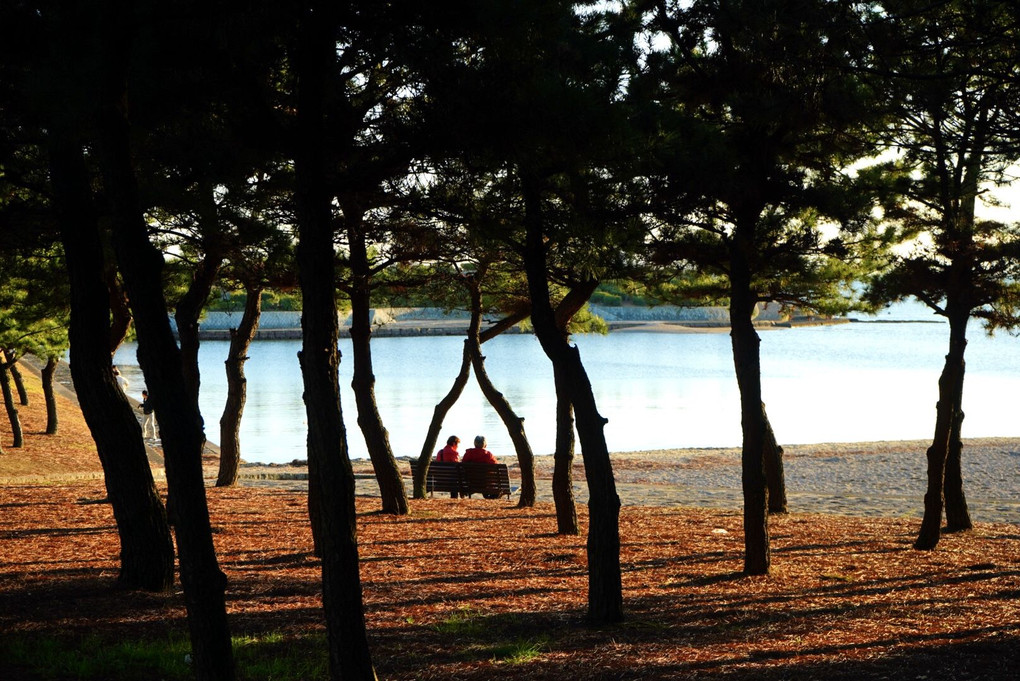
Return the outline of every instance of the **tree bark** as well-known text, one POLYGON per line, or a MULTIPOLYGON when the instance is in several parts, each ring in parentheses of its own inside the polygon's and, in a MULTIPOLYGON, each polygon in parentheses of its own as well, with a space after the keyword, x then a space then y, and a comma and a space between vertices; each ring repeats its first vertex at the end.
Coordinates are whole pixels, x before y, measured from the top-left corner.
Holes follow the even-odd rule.
POLYGON ((299 237, 297 256, 303 301, 301 366, 308 423, 309 501, 313 527, 318 534, 331 679, 349 681, 376 679, 368 643, 359 570, 353 472, 348 455, 339 391, 339 329, 334 284, 335 270, 332 221, 332 196, 326 187, 327 164, 324 147, 326 138, 324 105, 336 51, 337 7, 330 2, 318 2, 302 18, 294 61, 298 83, 298 106, 295 145, 296 198, 299 237))
POLYGON ((46 435, 53 435, 57 433, 59 428, 58 412, 54 389, 54 380, 56 369, 60 360, 54 356, 50 356, 41 371, 41 379, 47 415, 46 435))
POLYGON ((109 351, 112 356, 124 341, 127 336, 132 320, 128 300, 117 274, 116 264, 110 263, 107 268, 105 276, 108 290, 109 304, 111 311, 111 323, 109 343, 109 351))
POLYGON ((372 461, 380 492, 383 512, 396 515, 405 515, 408 511, 406 491, 389 442, 388 435, 378 410, 374 389, 375 380, 372 363, 370 314, 371 310, 370 280, 371 276, 367 250, 361 223, 361 216, 357 209, 345 211, 349 241, 351 270, 353 280, 350 297, 352 309, 350 333, 353 355, 353 372, 352 383, 358 415, 358 424, 364 436, 369 456, 372 461))
POLYGON ((962 403, 962 392, 965 368, 966 328, 969 318, 969 309, 958 303, 952 297, 947 300, 947 316, 950 328, 949 349, 939 381, 939 397, 936 409, 936 423, 932 444, 926 451, 927 467, 927 486, 924 498, 924 515, 914 547, 920 550, 930 550, 936 547, 940 538, 947 464, 952 443, 954 427, 962 416, 957 407, 962 403))
POLYGON ((261 312, 262 285, 248 285, 246 289, 247 297, 244 311, 238 328, 230 330, 230 343, 225 366, 227 382, 227 396, 223 413, 220 420, 220 459, 216 487, 236 485, 241 457, 239 433, 246 400, 246 379, 244 371, 244 364, 248 359, 247 354, 257 329, 261 312))
POLYGON ((205 439, 202 420, 184 379, 180 352, 170 326, 162 284, 163 256, 148 239, 131 158, 126 104, 128 99, 126 71, 130 63, 131 11, 119 2, 112 2, 103 21, 104 69, 99 93, 100 109, 97 119, 98 148, 104 188, 112 209, 113 242, 137 330, 138 357, 159 421, 170 498, 172 502, 181 576, 190 629, 195 675, 202 680, 230 680, 236 676, 225 603, 226 577, 219 568, 213 542, 202 469, 202 456, 205 439))
POLYGON ((25 386, 22 374, 17 364, 17 355, 12 351, 8 351, 8 357, 10 361, 10 373, 13 380, 14 386, 18 395, 19 403, 22 406, 29 406, 29 396, 25 386))
POLYGON ((570 401, 564 371, 554 369, 554 379, 556 394, 556 429, 552 489, 557 521, 557 533, 563 535, 578 535, 579 531, 573 487, 574 435, 573 407, 570 401))
POLYGON ((574 407, 589 492, 589 527, 587 546, 589 580, 588 601, 588 618, 597 623, 617 622, 623 620, 622 586, 620 562, 619 515, 620 507, 604 432, 606 420, 599 414, 591 385, 576 346, 571 346, 557 324, 550 301, 540 192, 534 179, 524 177, 526 241, 524 251, 524 261, 532 304, 532 319, 536 335, 554 367, 562 372, 570 401, 574 407))
POLYGON ((437 445, 443 422, 446 416, 461 395, 470 375, 471 357, 469 346, 469 342, 465 340, 460 369, 449 391, 435 407, 434 411, 419 458, 416 473, 413 479, 413 498, 423 500, 426 496, 426 486, 427 472, 437 445))
POLYGON ((961 437, 961 429, 964 416, 961 404, 957 404, 955 416, 951 433, 945 473, 944 494, 946 521, 946 532, 958 532, 973 529, 973 523, 970 516, 963 487, 962 468, 962 453, 963 445, 961 437))
MULTIPOLYGON (((490 380, 484 365, 484 357, 481 353, 479 336, 481 324, 482 306, 480 285, 477 277, 471 277, 468 282, 471 302, 471 315, 467 343, 476 379, 483 394, 500 417, 514 445, 518 461, 521 478, 519 508, 533 507, 536 499, 536 490, 534 466, 534 456, 527 438, 523 423, 524 419, 517 416, 509 402, 490 380)), ((478 271, 480 276, 484 276, 484 267, 478 271)))
MULTIPOLYGON (((200 346, 199 331, 199 320, 219 272, 223 259, 222 249, 208 239, 203 242, 205 250, 204 256, 193 271, 191 283, 182 297, 178 300, 174 314, 180 346, 183 374, 188 392, 197 407, 200 393, 200 372, 198 355, 200 346)), ((209 197, 203 196, 198 199, 203 202, 212 201, 209 197)), ((211 198, 212 188, 203 189, 211 198)))
POLYGON ((24 442, 23 431, 11 381, 10 370, 13 365, 13 361, 7 359, 5 351, 0 350, 0 386, 8 418, 12 431, 12 448, 21 448, 24 442))
POLYGON ((764 426, 764 440, 763 461, 767 487, 768 513, 772 515, 786 514, 788 510, 783 459, 784 450, 778 443, 768 418, 764 403, 762 403, 762 418, 764 426))
MULTIPOLYGON (((51 179, 70 283, 70 318, 69 331, 71 376, 83 415, 96 445, 121 544, 119 585, 164 593, 172 588, 174 577, 174 550, 165 509, 155 486, 137 419, 114 379, 109 344, 111 316, 100 233, 92 207, 90 184, 81 147, 54 139, 50 152, 51 179)), ((44 370, 44 388, 48 384, 47 403, 52 399, 52 377, 57 361, 51 357, 44 370)))
POLYGON ((767 511, 768 497, 763 457, 765 427, 760 378, 760 340, 753 326, 753 314, 756 302, 751 286, 752 276, 749 258, 752 238, 746 233, 748 229, 738 224, 730 249, 730 307, 731 341, 736 376, 740 395, 742 440, 742 488, 744 504, 743 520, 745 548, 744 573, 750 575, 768 574, 771 560, 767 511))

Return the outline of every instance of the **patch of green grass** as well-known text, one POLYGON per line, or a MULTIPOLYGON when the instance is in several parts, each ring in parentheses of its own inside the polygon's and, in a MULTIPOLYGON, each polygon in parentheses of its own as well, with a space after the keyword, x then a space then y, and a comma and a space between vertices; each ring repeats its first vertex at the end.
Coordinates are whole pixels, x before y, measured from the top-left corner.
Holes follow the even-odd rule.
POLYGON ((491 654, 494 660, 513 665, 525 664, 539 658, 543 651, 548 645, 550 639, 546 636, 542 636, 536 639, 519 639, 509 642, 495 645, 491 649, 491 654))
POLYGON ((480 613, 465 606, 433 626, 436 631, 443 634, 454 636, 478 636, 486 630, 480 613))
MULTIPOLYGON (((88 636, 79 638, 37 637, 22 634, 6 636, 0 641, 0 656, 9 664, 23 668, 31 674, 27 679, 71 678, 81 681, 126 681, 144 678, 154 678, 166 681, 185 681, 193 678, 190 660, 190 641, 185 637, 172 636, 166 639, 107 640, 97 636, 88 636)), ((328 678, 328 660, 325 637, 318 635, 294 639, 272 632, 264 635, 234 637, 233 643, 238 679, 249 681, 311 681, 328 678)))

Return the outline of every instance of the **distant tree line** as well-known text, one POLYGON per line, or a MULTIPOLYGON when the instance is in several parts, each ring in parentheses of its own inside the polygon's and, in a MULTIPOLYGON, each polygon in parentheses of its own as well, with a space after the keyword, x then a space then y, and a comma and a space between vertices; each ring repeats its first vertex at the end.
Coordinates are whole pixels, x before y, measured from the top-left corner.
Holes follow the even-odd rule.
POLYGON ((534 504, 533 456, 521 420, 484 372, 483 342, 527 319, 550 360, 557 399, 554 488, 559 533, 578 533, 570 475, 577 436, 589 492, 588 616, 599 624, 624 617, 618 529, 620 506, 598 406, 571 331, 591 297, 727 305, 741 412, 745 574, 770 572, 768 515, 786 510, 781 453, 765 407, 754 315, 764 302, 832 313, 914 297, 949 321, 950 336, 928 461, 928 487, 917 549, 936 547, 944 511, 950 531, 970 528, 960 469, 964 352, 969 319, 1007 330, 1017 325, 1017 226, 980 219, 979 206, 1010 181, 1020 155, 1018 6, 1011 2, 634 0, 593 5, 555 0, 397 2, 140 2, 42 3, 12 0, 0 7, 0 382, 12 426, 17 412, 8 377, 26 352, 55 364, 69 347, 72 378, 102 463, 122 545, 120 583, 129 588, 167 590, 173 582, 174 532, 198 679, 235 678, 225 603, 226 581, 215 554, 202 476, 204 422, 199 410, 198 330, 203 310, 225 304, 216 291, 243 291, 244 309, 226 360, 229 392, 221 424, 220 485, 236 483, 247 352, 270 291, 282 307, 299 297, 303 334, 300 358, 308 426, 309 515, 321 568, 332 679, 374 679, 362 605, 351 467, 339 395, 338 304, 350 306, 357 419, 375 469, 384 513, 407 514, 407 497, 373 393, 370 310, 378 301, 430 301, 472 312, 462 364, 425 437, 413 495, 424 496, 423 479, 445 415, 473 371, 509 430, 522 468, 521 506, 534 504), (140 364, 163 434, 168 490, 166 504, 153 483, 137 418, 112 374, 111 356, 133 325, 140 364))

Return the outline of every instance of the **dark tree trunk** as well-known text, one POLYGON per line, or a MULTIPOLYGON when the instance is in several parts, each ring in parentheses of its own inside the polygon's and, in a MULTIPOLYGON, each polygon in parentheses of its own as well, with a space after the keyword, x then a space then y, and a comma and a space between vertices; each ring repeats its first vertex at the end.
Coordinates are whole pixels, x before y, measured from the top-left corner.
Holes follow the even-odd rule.
POLYGON ((200 346, 199 331, 199 320, 217 277, 223 257, 216 249, 209 248, 193 273, 192 280, 186 292, 177 302, 175 313, 175 319, 180 346, 183 374, 188 393, 197 410, 200 391, 200 374, 198 354, 200 346))
POLYGON ((751 272, 748 256, 752 241, 739 226, 730 249, 730 309, 731 341, 741 406, 742 450, 742 487, 744 503, 744 530, 745 550, 744 573, 750 575, 768 574, 770 567, 770 547, 767 511, 768 497, 763 457, 765 427, 761 396, 760 367, 760 340, 753 326, 753 314, 756 302, 751 286, 751 272))
POLYGON ((427 472, 438 443, 439 436, 445 417, 461 395, 470 375, 471 359, 468 341, 465 341, 460 369, 447 395, 436 405, 423 447, 419 456, 417 471, 413 481, 413 498, 423 500, 426 496, 426 484, 427 472))
POLYGON ((57 433, 59 425, 58 418, 58 412, 54 389, 54 380, 56 369, 59 363, 59 357, 50 356, 41 371, 41 379, 47 415, 46 435, 53 435, 57 433))
POLYGON ((350 297, 352 309, 350 333, 353 355, 353 368, 352 387, 354 392, 358 416, 358 423, 365 439, 368 452, 372 462, 380 491, 383 512, 396 515, 407 515, 408 509, 406 491, 389 442, 388 435, 378 411, 374 390, 375 379, 373 369, 371 350, 370 295, 370 268, 360 217, 354 209, 345 213, 348 224, 349 245, 353 283, 350 297))
POLYGON ((124 106, 127 101, 126 70, 130 61, 131 12, 115 4, 103 19, 106 68, 99 95, 101 103, 97 124, 99 158, 105 192, 112 208, 113 242, 137 331, 139 360, 159 423, 170 499, 172 503, 181 577, 187 610, 195 673, 200 680, 229 680, 235 676, 233 654, 225 604, 226 577, 219 567, 213 541, 203 477, 202 456, 205 439, 201 417, 184 380, 180 351, 172 335, 162 284, 163 256, 149 241, 138 194, 130 150, 129 127, 124 106))
POLYGON ((246 286, 247 298, 244 311, 238 328, 230 330, 230 344, 225 365, 227 384, 227 396, 223 413, 220 420, 220 458, 216 487, 236 485, 241 460, 239 434, 242 417, 246 401, 246 380, 244 370, 248 350, 257 330, 261 312, 261 298, 262 286, 246 286))
POLYGON ((320 2, 301 19, 300 42, 294 58, 298 85, 298 108, 295 141, 296 201, 299 230, 297 256, 303 301, 301 366, 308 424, 309 501, 313 527, 318 526, 323 585, 323 597, 330 664, 331 680, 358 681, 376 679, 367 638, 359 569, 353 471, 347 453, 347 443, 340 403, 338 338, 339 330, 334 286, 335 276, 331 195, 326 187, 327 163, 324 155, 326 90, 336 50, 337 9, 332 3, 320 2))
MULTIPOLYGON (((51 177, 70 284, 70 321, 69 330, 71 375, 82 412, 94 440, 104 473, 106 489, 116 521, 121 547, 121 566, 118 580, 124 587, 163 592, 171 590, 174 577, 174 551, 165 509, 157 491, 148 462, 137 419, 114 378, 109 347, 111 313, 104 269, 104 256, 95 215, 92 209, 91 190, 81 147, 54 141, 51 151, 51 177)), ((47 404, 52 400, 52 376, 58 361, 51 357, 43 371, 43 386, 49 385, 47 404)))
POLYGON ((969 512, 963 488, 962 467, 962 453, 963 445, 961 435, 961 429, 964 416, 962 405, 958 404, 951 434, 946 466, 944 488, 945 511, 947 523, 946 532, 958 532, 973 529, 973 525, 969 512))
POLYGON ((524 185, 526 239, 524 262, 532 305, 532 317, 535 333, 555 369, 562 372, 570 401, 574 407, 589 492, 589 527, 587 546, 589 580, 588 603, 588 616, 593 622, 604 623, 617 622, 623 619, 619 526, 620 501, 616 491, 611 462, 604 434, 605 419, 599 414, 589 379, 581 361, 578 349, 570 344, 558 325, 550 301, 540 193, 533 180, 525 178, 524 185))
POLYGON ((20 369, 17 364, 18 357, 13 351, 9 351, 8 355, 10 362, 10 373, 13 380, 14 386, 18 395, 19 403, 22 406, 29 406, 29 398, 20 369))
MULTIPOLYGON (((573 407, 569 398, 564 376, 554 368, 554 382, 557 400, 556 405, 556 428, 552 490, 556 509, 558 534, 577 535, 579 531, 576 512, 576 504, 573 491, 574 429, 573 407)), ((567 338, 567 329, 572 318, 585 304, 597 287, 598 281, 589 280, 572 287, 555 310, 555 321, 562 334, 567 338)))
POLYGON ((514 445, 518 461, 521 478, 519 508, 533 507, 536 499, 536 490, 534 464, 534 456, 527 438, 523 423, 524 419, 517 416, 509 402, 501 392, 491 382, 484 365, 484 357, 481 353, 479 338, 482 314, 482 304, 479 277, 484 276, 485 267, 479 269, 478 276, 469 278, 468 282, 471 304, 471 317, 467 343, 476 378, 483 394, 500 417, 514 445))
POLYGON ((783 456, 784 450, 778 443, 768 418, 764 403, 761 404, 764 429, 764 441, 763 459, 768 495, 768 513, 774 515, 788 513, 783 456))
POLYGON ((958 415, 958 407, 962 402, 962 392, 965 368, 966 328, 969 318, 969 309, 950 298, 947 302, 947 316, 950 328, 949 350, 939 382, 939 397, 936 409, 936 424, 932 443, 926 452, 927 464, 927 486, 924 498, 924 512, 920 529, 914 547, 920 550, 930 550, 936 547, 940 538, 947 464, 958 415))
POLYGON ((132 320, 128 300, 117 274, 116 264, 110 263, 106 270, 105 277, 108 289, 109 305, 111 312, 111 322, 109 342, 109 351, 112 356, 124 341, 127 336, 132 320))
POLYGON ((556 430, 552 490, 556 512, 558 535, 578 535, 579 531, 573 487, 574 435, 574 422, 572 405, 568 396, 568 388, 564 384, 566 379, 563 372, 554 370, 554 378, 556 394, 556 430))
POLYGON ((8 360, 4 351, 0 350, 0 386, 8 418, 12 431, 12 448, 19 448, 23 446, 23 432, 11 382, 10 370, 13 365, 13 361, 8 360))

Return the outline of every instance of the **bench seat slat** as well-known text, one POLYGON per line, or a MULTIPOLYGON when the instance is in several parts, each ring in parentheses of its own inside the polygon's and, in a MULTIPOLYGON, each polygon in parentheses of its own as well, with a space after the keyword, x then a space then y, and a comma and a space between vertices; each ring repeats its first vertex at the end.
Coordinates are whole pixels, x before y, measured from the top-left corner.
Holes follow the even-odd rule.
MULTIPOLYGON (((460 463, 432 461, 429 466, 426 478, 426 491, 432 494, 436 492, 455 492, 463 496, 480 493, 487 497, 511 496, 508 468, 505 464, 460 463)), ((418 460, 410 460, 412 477, 417 472, 418 460)))

